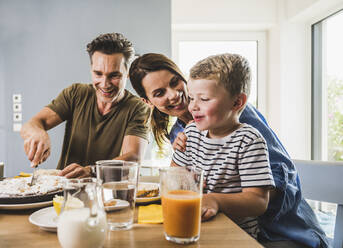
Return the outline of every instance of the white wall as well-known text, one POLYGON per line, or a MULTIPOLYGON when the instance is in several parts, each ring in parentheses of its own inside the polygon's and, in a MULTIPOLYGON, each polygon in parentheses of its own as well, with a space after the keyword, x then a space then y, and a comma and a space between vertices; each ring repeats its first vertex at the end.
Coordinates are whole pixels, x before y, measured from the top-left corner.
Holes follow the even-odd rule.
MULTIPOLYGON (((270 61, 272 61, 273 53, 274 49, 278 49, 280 54, 279 61, 279 74, 273 75, 273 72, 269 71, 270 78, 269 85, 271 85, 272 79, 278 82, 281 91, 279 96, 274 97, 273 91, 269 91, 269 106, 268 117, 272 126, 276 128, 281 139, 293 158, 306 159, 311 159, 311 25, 319 21, 329 15, 343 8, 343 0, 278 0, 278 24, 267 31, 271 34, 278 33, 279 40, 274 42, 274 48, 270 47, 270 61)), ((270 62, 269 68, 273 65, 270 62)), ((273 43, 271 39, 269 43, 273 43)))
MULTIPOLYGON (((311 150, 311 84, 310 71, 311 67, 310 40, 306 41, 306 28, 304 24, 294 24, 284 23, 280 28, 280 52, 279 73, 277 82, 280 91, 277 97, 274 96, 273 91, 270 92, 268 100, 269 106, 273 106, 274 109, 269 108, 269 119, 272 126, 276 126, 280 138, 288 149, 293 158, 303 158, 309 159, 311 150), (276 120, 277 125, 273 125, 276 120)), ((273 83, 270 80, 269 85, 273 83)))
POLYGON ((288 0, 284 3, 286 4, 285 8, 287 17, 287 19, 289 19, 301 13, 312 6, 316 4, 316 2, 320 2, 320 0, 288 0))
POLYGON ((269 68, 268 93, 268 107, 267 116, 270 124, 277 133, 287 149, 293 158, 310 158, 311 146, 311 82, 308 76, 311 72, 310 63, 311 58, 310 49, 310 40, 306 40, 307 34, 306 24, 298 22, 290 22, 287 16, 286 7, 288 2, 280 0, 277 7, 278 19, 277 23, 267 31, 269 35, 269 63, 267 67, 269 68))
POLYGON ((318 21, 339 10, 343 7, 343 0, 286 0, 286 6, 287 18, 290 20, 296 20, 301 21, 312 24, 318 21))
POLYGON ((275 13, 276 4, 275 0, 214 0, 209 1, 207 0, 172 0, 172 28, 181 29, 190 29, 188 28, 197 29, 231 29, 229 30, 238 29, 264 29, 274 24, 276 20, 276 11, 275 13))
POLYGON ((200 31, 206 31, 213 30, 225 32, 241 30, 254 32, 257 30, 266 32, 267 38, 267 80, 266 107, 264 113, 270 124, 281 140, 292 157, 300 159, 310 159, 311 145, 311 25, 321 19, 343 7, 343 0, 215 0, 211 1, 201 0, 172 0, 172 35, 180 30, 187 31, 195 30, 200 31), (195 5, 197 11, 193 10, 195 5))

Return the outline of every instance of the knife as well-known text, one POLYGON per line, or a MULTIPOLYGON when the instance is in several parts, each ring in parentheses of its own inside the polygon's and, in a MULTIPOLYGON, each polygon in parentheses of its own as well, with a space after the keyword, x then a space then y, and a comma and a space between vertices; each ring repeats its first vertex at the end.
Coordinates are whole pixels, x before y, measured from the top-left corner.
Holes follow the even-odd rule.
POLYGON ((33 172, 30 184, 30 186, 36 185, 35 184, 37 180, 38 174, 37 176, 36 170, 37 172, 38 165, 34 165, 32 161, 30 166, 32 167, 33 165, 33 172))

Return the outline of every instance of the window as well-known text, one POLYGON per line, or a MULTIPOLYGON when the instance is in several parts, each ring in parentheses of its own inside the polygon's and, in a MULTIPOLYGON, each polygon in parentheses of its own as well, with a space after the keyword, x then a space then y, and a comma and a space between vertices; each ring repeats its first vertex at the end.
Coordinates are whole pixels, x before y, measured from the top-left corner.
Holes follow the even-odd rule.
POLYGON ((256 106, 257 104, 257 41, 179 41, 179 64, 180 68, 186 77, 187 79, 191 67, 200 60, 212 55, 223 53, 234 53, 239 54, 246 58, 249 62, 250 67, 252 72, 251 93, 249 98, 249 102, 256 106))
POLYGON ((343 33, 342 29, 343 21, 343 10, 318 23, 314 24, 312 28, 313 56, 313 65, 312 72, 313 76, 312 109, 313 116, 312 121, 312 159, 334 161, 343 161, 343 72, 342 68, 343 50, 343 33))
MULTIPOLYGON (((337 161, 343 161, 343 72, 342 68, 343 50, 343 33, 342 29, 343 21, 343 10, 335 14, 328 17, 312 26, 312 159, 316 160, 337 161)), ((336 212, 336 204, 321 202, 309 201, 317 215, 324 230, 329 237, 333 237, 334 223, 336 212)))
POLYGON ((182 71, 188 79, 189 69, 198 61, 207 57, 208 56, 223 53, 236 53, 245 57, 249 62, 252 72, 251 93, 248 101, 263 111, 265 110, 265 95, 266 75, 265 68, 266 64, 265 47, 265 32, 195 32, 175 31, 173 34, 173 58, 177 63, 182 71))

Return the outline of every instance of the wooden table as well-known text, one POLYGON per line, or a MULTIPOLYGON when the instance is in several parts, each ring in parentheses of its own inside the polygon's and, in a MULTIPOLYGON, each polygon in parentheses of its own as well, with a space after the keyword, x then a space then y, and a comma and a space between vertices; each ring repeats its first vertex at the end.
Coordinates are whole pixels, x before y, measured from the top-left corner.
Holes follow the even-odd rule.
MULTIPOLYGON (((28 219, 31 213, 38 209, 33 210, 0 210, 0 247, 23 247, 27 248, 46 247, 51 248, 60 246, 57 238, 57 234, 45 231, 30 223, 28 219)), ((202 223, 200 240, 196 243, 184 247, 211 247, 215 248, 226 247, 236 247, 245 248, 263 247, 256 241, 241 229, 233 222, 223 214, 220 214, 210 221, 202 223)), ((108 232, 108 237, 104 247, 115 247, 142 248, 146 247, 150 248, 171 247, 182 247, 182 245, 177 245, 173 243, 166 241, 164 237, 162 224, 135 224, 131 230, 123 231, 116 231, 108 232)))

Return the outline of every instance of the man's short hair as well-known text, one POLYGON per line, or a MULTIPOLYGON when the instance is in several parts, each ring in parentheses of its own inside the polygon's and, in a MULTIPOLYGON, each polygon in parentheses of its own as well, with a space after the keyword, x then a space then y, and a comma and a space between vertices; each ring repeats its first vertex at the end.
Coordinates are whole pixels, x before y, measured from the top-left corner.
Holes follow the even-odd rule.
POLYGON ((128 69, 134 57, 135 51, 132 43, 120 33, 109 33, 105 34, 102 34, 93 40, 88 44, 87 45, 87 51, 89 54, 92 64, 92 55, 97 51, 108 55, 118 53, 122 53, 124 57, 126 69, 128 69))
POLYGON ((214 79, 224 86, 231 95, 231 96, 235 96, 241 93, 245 93, 248 97, 250 93, 251 75, 251 70, 248 61, 243 57, 237 54, 232 54, 226 53, 207 57, 200 61, 193 66, 190 71, 190 79, 214 79))

